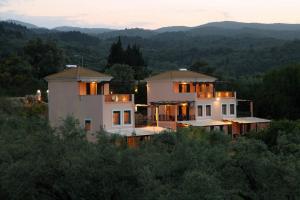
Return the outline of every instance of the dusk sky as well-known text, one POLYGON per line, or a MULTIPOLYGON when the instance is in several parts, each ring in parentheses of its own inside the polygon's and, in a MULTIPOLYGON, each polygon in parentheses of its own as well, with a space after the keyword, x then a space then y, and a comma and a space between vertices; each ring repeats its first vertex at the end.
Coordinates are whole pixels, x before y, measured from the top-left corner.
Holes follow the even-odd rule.
POLYGON ((191 26, 195 26, 210 22, 219 21, 261 22, 262 23, 300 23, 300 0, 200 0, 10 0, 9 0, 0 0, 0 20, 13 19, 28 22, 36 25, 50 28, 63 25, 74 26, 89 27, 132 28, 137 27, 151 29, 167 26, 174 26, 178 25, 191 26))

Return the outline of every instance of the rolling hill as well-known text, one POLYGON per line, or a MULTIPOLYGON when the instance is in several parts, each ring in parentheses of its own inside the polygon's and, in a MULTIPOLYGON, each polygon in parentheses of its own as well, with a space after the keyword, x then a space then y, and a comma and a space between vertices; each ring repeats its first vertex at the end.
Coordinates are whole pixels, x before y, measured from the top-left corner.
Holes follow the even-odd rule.
POLYGON ((85 34, 82 29, 76 29, 68 32, 68 28, 59 30, 52 29, 28 28, 14 23, 0 22, 0 58, 4 58, 8 55, 22 53, 22 48, 28 41, 36 38, 40 38, 44 40, 51 40, 57 43, 59 47, 63 49, 68 64, 79 64, 83 55, 85 66, 101 70, 104 68, 111 44, 120 36, 124 47, 130 44, 136 44, 140 46, 143 54, 150 69, 154 71, 160 71, 190 66, 194 62, 201 60, 208 62, 210 66, 216 68, 216 73, 225 76, 235 76, 259 74, 273 68, 292 63, 300 63, 300 31, 296 30, 296 25, 288 30, 282 30, 284 27, 273 30, 275 28, 263 29, 256 29, 253 25, 228 22, 212 23, 197 27, 192 28, 186 27, 166 27, 159 30, 134 29, 114 30, 97 34, 93 33, 85 34))

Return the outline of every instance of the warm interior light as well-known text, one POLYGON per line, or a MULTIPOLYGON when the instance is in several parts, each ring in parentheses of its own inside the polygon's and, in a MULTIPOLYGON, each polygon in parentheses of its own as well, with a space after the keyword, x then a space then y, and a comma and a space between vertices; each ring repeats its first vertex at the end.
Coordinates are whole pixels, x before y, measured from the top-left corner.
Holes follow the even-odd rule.
POLYGON ((180 105, 184 106, 187 106, 187 103, 183 103, 180 105))
POLYGON ((218 101, 220 101, 220 98, 218 97, 215 99, 218 101))

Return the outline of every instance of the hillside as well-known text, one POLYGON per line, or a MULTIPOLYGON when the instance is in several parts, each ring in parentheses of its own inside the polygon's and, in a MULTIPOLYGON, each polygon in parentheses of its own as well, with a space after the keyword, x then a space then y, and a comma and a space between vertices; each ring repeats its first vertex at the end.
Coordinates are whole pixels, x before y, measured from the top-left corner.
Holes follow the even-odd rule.
POLYGON ((225 21, 221 22, 215 22, 209 23, 199 26, 200 27, 215 27, 227 29, 235 29, 235 30, 247 28, 265 30, 286 31, 300 31, 300 24, 291 24, 275 23, 271 24, 255 23, 246 23, 231 21, 225 21))
POLYGON ((140 46, 150 69, 154 71, 161 71, 169 69, 176 69, 180 67, 186 67, 197 61, 202 60, 206 61, 212 67, 216 68, 216 73, 220 75, 230 77, 244 75, 258 74, 283 65, 300 62, 300 40, 295 40, 300 37, 300 31, 292 30, 285 31, 281 30, 259 30, 248 28, 243 28, 239 30, 207 26, 195 28, 187 31, 176 31, 176 28, 166 29, 160 33, 153 31, 142 29, 132 29, 112 31, 99 34, 96 37, 76 31, 69 32, 45 29, 29 29, 23 26, 5 22, 0 22, 0 49, 2 58, 8 55, 18 53, 22 53, 22 47, 30 40, 37 38, 55 41, 64 52, 66 56, 66 64, 80 64, 82 56, 85 66, 95 69, 102 70, 105 65, 111 43, 112 44, 120 35, 125 48, 129 44, 136 44, 140 46))
POLYGON ((59 26, 61 27, 56 27, 52 29, 55 30, 64 32, 77 31, 83 33, 94 35, 103 33, 108 32, 114 31, 113 29, 103 28, 83 28, 79 27, 63 26, 59 26))

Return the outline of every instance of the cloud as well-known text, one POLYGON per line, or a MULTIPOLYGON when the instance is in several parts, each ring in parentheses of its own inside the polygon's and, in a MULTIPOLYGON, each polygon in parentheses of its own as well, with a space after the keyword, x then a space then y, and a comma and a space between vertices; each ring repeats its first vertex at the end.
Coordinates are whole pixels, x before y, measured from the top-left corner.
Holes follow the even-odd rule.
POLYGON ((53 28, 59 26, 70 26, 91 27, 102 27, 106 28, 111 26, 103 24, 98 24, 94 25, 88 24, 82 20, 81 19, 88 14, 79 14, 75 16, 35 16, 20 14, 15 11, 2 11, 4 12, 0 12, 0 20, 5 20, 10 19, 17 20, 29 23, 31 23, 40 27, 53 28))

